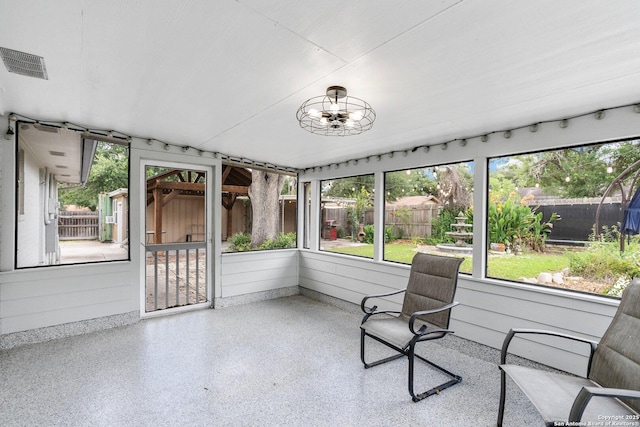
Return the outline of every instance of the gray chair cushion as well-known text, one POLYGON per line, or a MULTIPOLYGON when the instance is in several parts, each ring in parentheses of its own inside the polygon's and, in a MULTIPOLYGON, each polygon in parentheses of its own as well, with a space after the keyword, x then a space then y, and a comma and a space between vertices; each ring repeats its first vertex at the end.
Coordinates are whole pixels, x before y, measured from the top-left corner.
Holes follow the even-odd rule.
MULTIPOLYGON (((409 318, 414 312, 438 308, 452 302, 455 295, 459 266, 465 259, 456 257, 447 257, 418 253, 413 258, 411 270, 402 308, 402 317, 409 318)), ((450 309, 442 312, 425 316, 420 319, 444 329, 448 328, 450 316, 450 309)))
MULTIPOLYGON (((406 319, 402 317, 394 317, 392 318, 373 318, 368 320, 360 326, 368 333, 375 336, 376 336, 389 343, 394 345, 402 350, 407 347, 414 336, 408 328, 408 324, 406 319)), ((427 324, 429 329, 435 329, 435 326, 424 322, 417 321, 415 325, 415 329, 419 329, 423 324, 427 324)))
MULTIPOLYGON (((600 341, 592 362, 592 366, 589 378, 603 387, 640 390, 640 278, 635 278, 625 290, 618 310, 611 324, 600 341)), ((640 412, 640 399, 624 401, 633 409, 640 412)))
MULTIPOLYGON (((576 397, 583 386, 595 386, 589 379, 556 373, 515 365, 501 365, 501 367, 523 391, 536 408, 545 421, 546 425, 551 425, 555 422, 565 423, 569 418, 569 413, 576 397)), ((629 415, 634 414, 614 398, 593 397, 583 415, 582 419, 585 423, 589 421, 596 423, 595 425, 603 425, 603 416, 629 415)))

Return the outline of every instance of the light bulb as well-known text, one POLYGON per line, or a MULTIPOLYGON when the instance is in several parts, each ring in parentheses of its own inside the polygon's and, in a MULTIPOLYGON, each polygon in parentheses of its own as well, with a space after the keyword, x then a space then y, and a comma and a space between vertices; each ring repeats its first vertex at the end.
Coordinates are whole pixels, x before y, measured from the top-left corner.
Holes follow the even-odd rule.
POLYGON ((310 109, 308 113, 308 115, 314 118, 319 118, 321 117, 321 113, 318 110, 314 109, 310 109))
POLYGON ((328 121, 326 117, 322 117, 321 119, 320 117, 320 123, 323 125, 327 125, 328 123, 328 121))
POLYGON ((345 123, 345 126, 348 128, 353 128, 355 125, 354 121, 350 119, 347 119, 345 123))
POLYGON ((358 121, 362 119, 363 117, 363 113, 360 111, 354 111, 349 114, 349 118, 353 120, 358 121))
POLYGON ((331 103, 331 104, 329 108, 332 113, 335 114, 339 111, 339 107, 337 103, 331 103))

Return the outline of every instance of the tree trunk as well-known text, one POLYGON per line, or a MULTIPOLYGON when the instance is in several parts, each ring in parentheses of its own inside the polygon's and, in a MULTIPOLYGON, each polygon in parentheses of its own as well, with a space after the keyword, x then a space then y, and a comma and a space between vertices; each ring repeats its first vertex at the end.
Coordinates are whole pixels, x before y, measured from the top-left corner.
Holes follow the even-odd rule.
POLYGON ((248 190, 248 194, 251 201, 252 211, 252 237, 251 244, 252 248, 260 246, 265 240, 278 238, 279 230, 279 198, 284 179, 281 174, 252 170, 252 182, 248 190))

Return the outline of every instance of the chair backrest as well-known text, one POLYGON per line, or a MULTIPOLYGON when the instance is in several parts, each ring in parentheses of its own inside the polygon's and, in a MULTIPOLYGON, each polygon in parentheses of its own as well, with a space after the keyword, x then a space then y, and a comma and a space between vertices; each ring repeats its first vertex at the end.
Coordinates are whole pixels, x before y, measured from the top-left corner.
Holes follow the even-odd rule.
MULTIPOLYGON (((460 265, 464 260, 463 258, 441 256, 421 253, 417 253, 413 259, 408 283, 404 298, 402 310, 402 316, 409 317, 413 312, 438 308, 453 302, 457 285, 458 273, 460 265)), ((420 319, 442 328, 448 328, 451 309, 442 312, 424 316, 420 319)))
MULTIPOLYGON (((599 343, 593 358, 589 378, 604 387, 640 390, 640 278, 636 278, 624 290, 620 304, 612 321, 599 343)), ((626 400, 625 403, 640 413, 640 400, 626 400)))

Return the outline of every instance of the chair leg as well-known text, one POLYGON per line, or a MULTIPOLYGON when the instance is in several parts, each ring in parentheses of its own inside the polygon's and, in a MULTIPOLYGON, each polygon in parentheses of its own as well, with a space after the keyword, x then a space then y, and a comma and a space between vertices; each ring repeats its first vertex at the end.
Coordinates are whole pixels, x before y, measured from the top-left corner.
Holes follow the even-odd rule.
POLYGON ((415 346, 416 342, 412 341, 407 354, 409 360, 408 375, 408 389, 414 403, 426 398, 434 394, 438 394, 443 390, 461 382, 462 378, 459 376, 424 358, 415 354, 415 346), (452 379, 444 383, 417 395, 414 391, 414 366, 416 357, 442 372, 452 378, 452 379))
MULTIPOLYGON (((365 360, 365 339, 367 335, 365 331, 361 328, 361 360, 365 368, 366 369, 394 360, 396 360, 406 355, 400 350, 394 347, 390 347, 395 350, 401 352, 399 354, 378 360, 368 364, 365 360)), ((386 342, 380 341, 382 343, 389 346, 386 342)))
POLYGON ((502 427, 504 412, 505 403, 506 397, 506 376, 505 372, 501 369, 501 387, 499 407, 498 414, 497 423, 497 427, 502 427))

